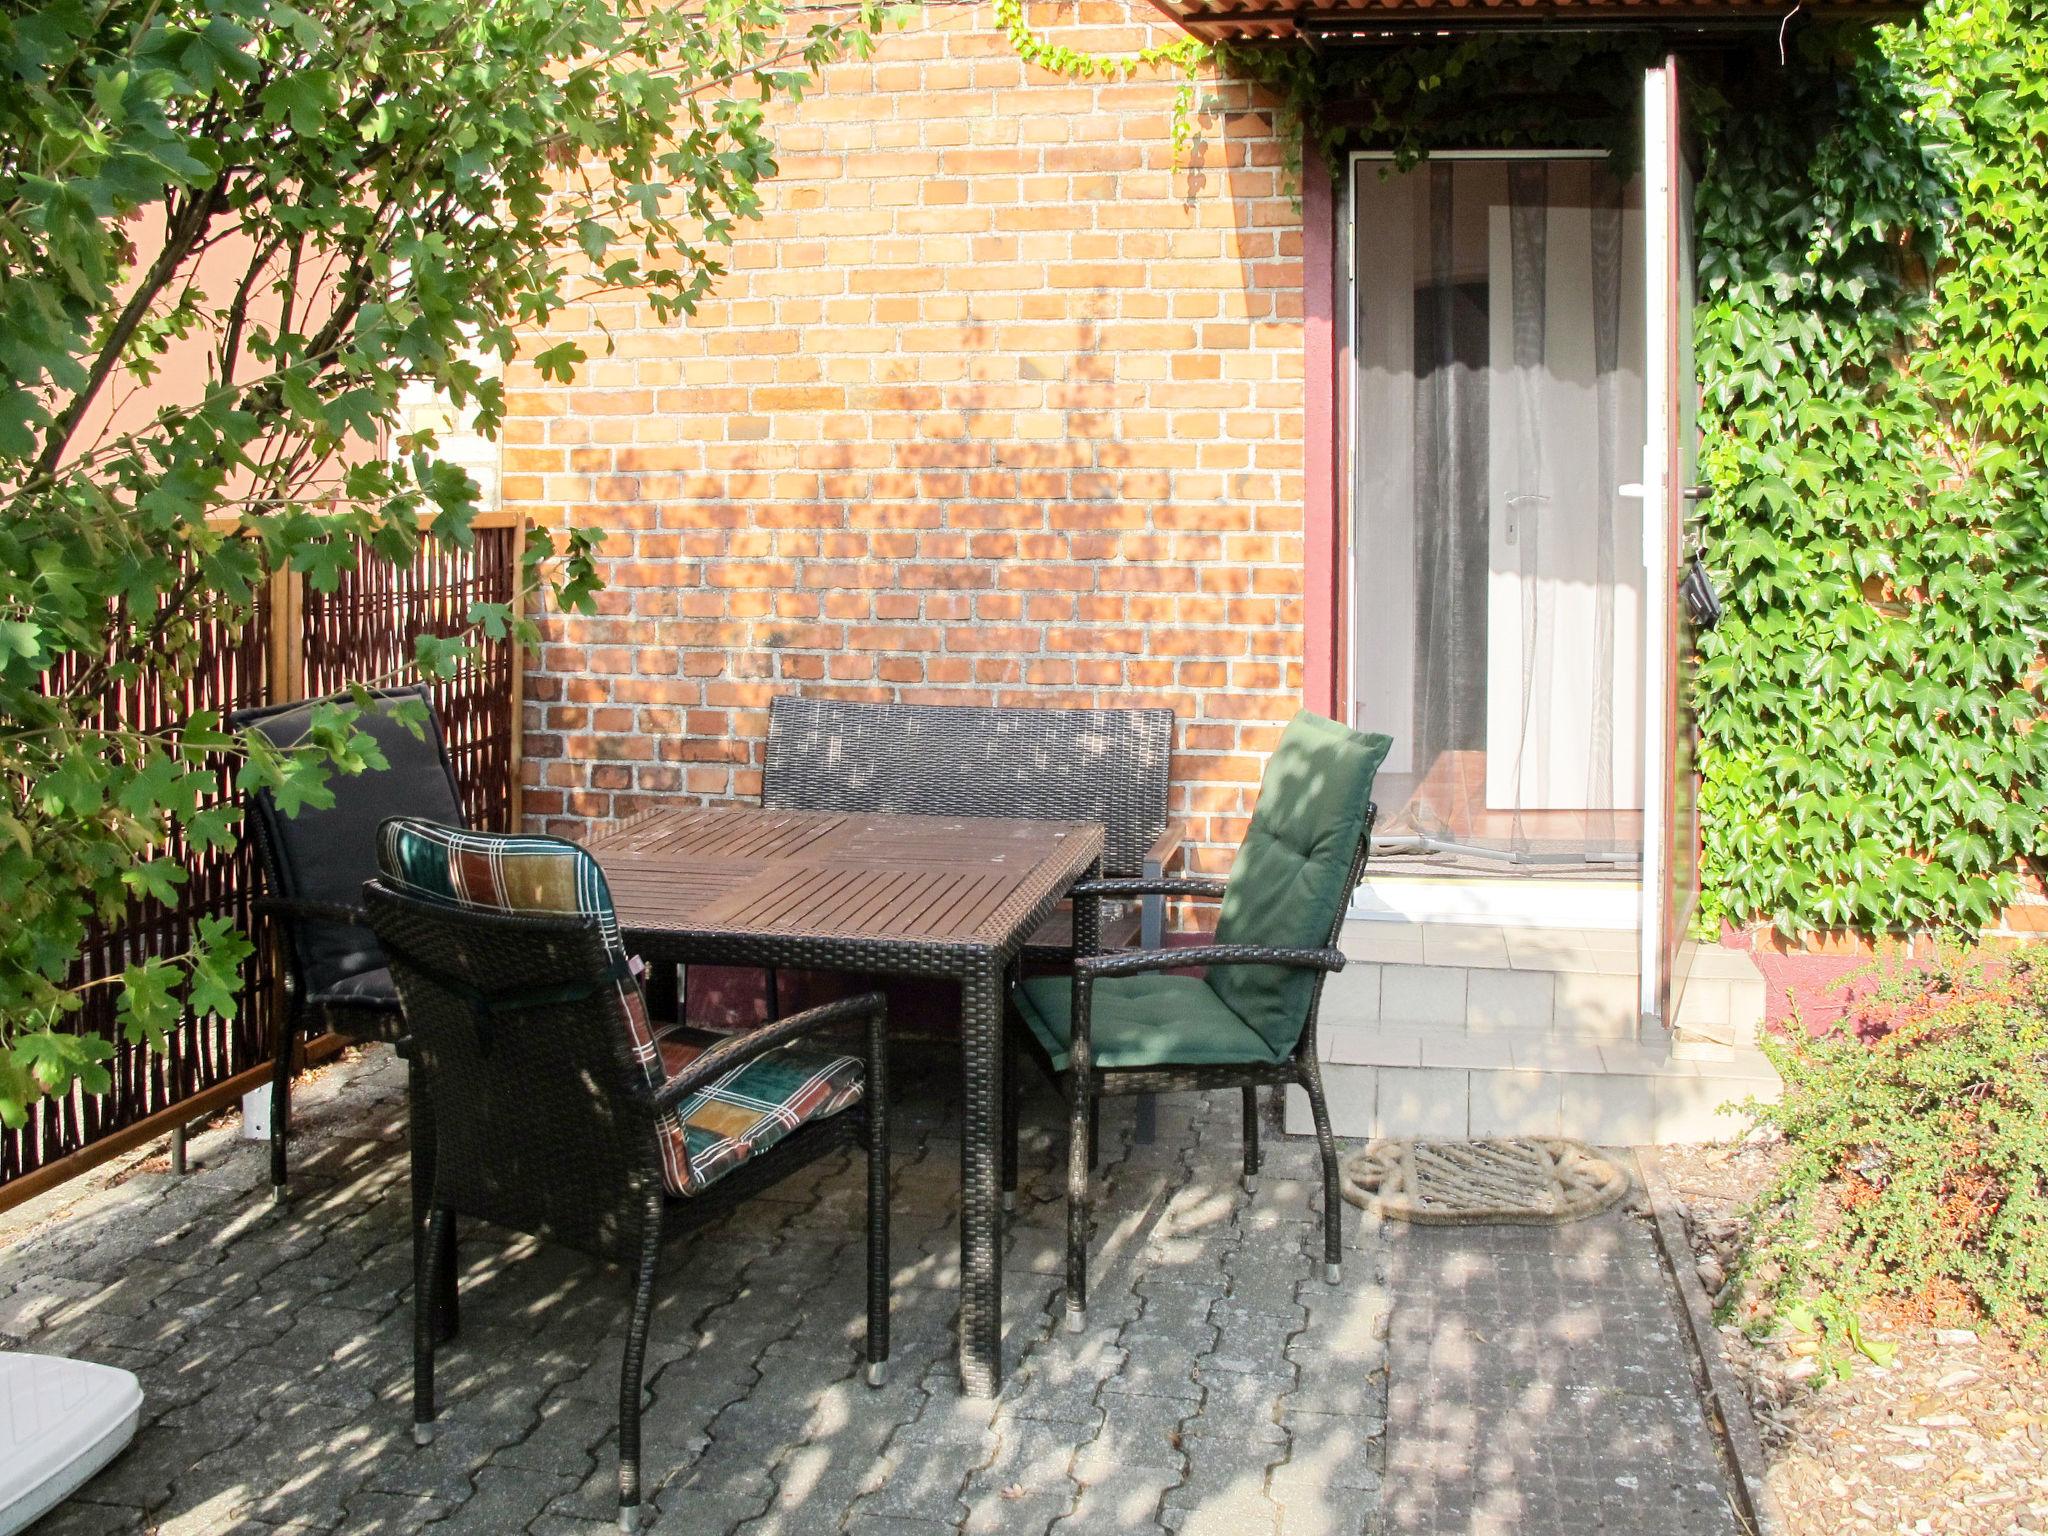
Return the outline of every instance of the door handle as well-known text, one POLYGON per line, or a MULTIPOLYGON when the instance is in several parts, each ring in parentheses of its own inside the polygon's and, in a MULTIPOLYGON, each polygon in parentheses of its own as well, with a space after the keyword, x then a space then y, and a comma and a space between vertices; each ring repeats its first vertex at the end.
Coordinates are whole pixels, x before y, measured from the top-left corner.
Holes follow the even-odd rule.
POLYGON ((1549 495, 1540 493, 1517 492, 1508 494, 1505 498, 1504 542, 1510 546, 1518 544, 1522 508, 1530 503, 1543 504, 1553 500, 1549 495))
POLYGON ((1712 495, 1711 487, 1703 485, 1684 487, 1681 493, 1682 498, 1688 502, 1697 503, 1710 500, 1712 495))

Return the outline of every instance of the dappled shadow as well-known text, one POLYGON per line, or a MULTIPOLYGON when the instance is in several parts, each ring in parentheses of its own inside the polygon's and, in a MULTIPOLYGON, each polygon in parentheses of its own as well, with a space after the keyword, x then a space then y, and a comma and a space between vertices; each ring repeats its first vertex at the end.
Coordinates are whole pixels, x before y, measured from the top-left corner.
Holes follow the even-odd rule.
POLYGON ((1388 1224, 1388 1279, 1394 1302, 1386 1531, 1441 1536, 1530 1536, 1597 1531, 1652 1536, 1741 1532, 1696 1391, 1676 1295, 1641 1218, 1620 1209, 1561 1227, 1415 1228, 1388 1224))
MULTIPOLYGON (((861 1380, 863 1191, 858 1158, 842 1157, 669 1248, 650 1335, 642 1474, 664 1530, 798 1534, 878 1528, 1113 1531, 1366 1530, 1379 1488, 1386 1312, 1372 1253, 1354 1247, 1340 1288, 1322 1284, 1311 1145, 1274 1140, 1256 1200, 1237 1188, 1237 1096, 1163 1100, 1157 1141, 1138 1145, 1128 1103, 1107 1106, 1089 1331, 1073 1336, 1057 1328, 1064 1222, 1059 1105, 1040 1084, 1026 1097, 1023 1187, 1005 1263, 1007 1385, 993 1405, 960 1398, 953 1361, 958 1252, 957 1054, 945 1044, 904 1042, 894 1191, 896 1307, 890 1383, 872 1390, 861 1380)), ((262 1150, 218 1130, 194 1141, 197 1171, 184 1181, 142 1173, 0 1253, 0 1325, 22 1346, 129 1366, 149 1395, 138 1442, 38 1531, 214 1531, 251 1522, 376 1532, 601 1530, 615 1509, 617 1387, 627 1282, 573 1252, 478 1227, 462 1233, 462 1334, 438 1354, 439 1433, 424 1449, 409 1436, 411 1276, 401 1074, 381 1048, 302 1093, 291 1206, 269 1207, 262 1150)))

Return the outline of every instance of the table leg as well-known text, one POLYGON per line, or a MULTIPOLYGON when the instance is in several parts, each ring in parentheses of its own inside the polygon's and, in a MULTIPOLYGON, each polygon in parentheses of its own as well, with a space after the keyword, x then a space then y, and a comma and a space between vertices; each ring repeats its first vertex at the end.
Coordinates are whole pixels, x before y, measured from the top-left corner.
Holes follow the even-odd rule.
POLYGON ((1002 1214, 999 1195, 999 1135, 1002 1127, 1004 1002, 1001 986, 1002 970, 992 955, 962 977, 963 1116, 961 1150, 961 1282, 959 1364, 963 1392, 972 1397, 992 1397, 1000 1389, 1002 1373, 1002 1214))

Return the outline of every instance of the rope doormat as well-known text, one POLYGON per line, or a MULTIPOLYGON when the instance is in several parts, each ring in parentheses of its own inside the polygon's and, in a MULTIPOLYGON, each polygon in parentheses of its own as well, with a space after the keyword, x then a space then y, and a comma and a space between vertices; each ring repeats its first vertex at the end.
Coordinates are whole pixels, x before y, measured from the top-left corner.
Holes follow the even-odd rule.
POLYGON ((1378 1140, 1348 1161, 1341 1172, 1344 1199, 1378 1216, 1422 1224, 1559 1224, 1592 1215, 1616 1203, 1631 1188, 1628 1171, 1577 1141, 1556 1138, 1503 1138, 1467 1141, 1378 1140))

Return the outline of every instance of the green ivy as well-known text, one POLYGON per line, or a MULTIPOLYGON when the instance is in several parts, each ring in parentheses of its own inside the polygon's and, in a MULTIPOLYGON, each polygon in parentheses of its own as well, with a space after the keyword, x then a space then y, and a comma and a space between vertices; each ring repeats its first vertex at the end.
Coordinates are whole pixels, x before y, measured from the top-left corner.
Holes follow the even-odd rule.
POLYGON ((1179 75, 1171 117, 1171 142, 1177 164, 1192 139, 1196 81, 1202 67, 1212 59, 1212 50, 1192 35, 1123 55, 1098 55, 1074 49, 1032 29, 1024 12, 1025 0, 995 0, 995 18, 1015 54, 1025 62, 1068 79, 1124 81, 1141 72, 1169 71, 1179 75))
MULTIPOLYGON (((2048 688, 2041 665, 2048 611, 2048 4, 2040 0, 1935 0, 1919 27, 1796 29, 1785 57, 1766 46, 1693 82, 1705 159, 1697 194, 1703 449, 1707 557, 1726 596, 1727 620, 1703 641, 1694 697, 1702 732, 1703 929, 1762 921, 1788 932, 1983 927, 2017 894, 2020 867, 2048 859, 2048 688)), ((1224 45, 1177 61, 1191 76, 1203 63, 1263 87, 1299 172, 1305 145, 1338 169, 1351 148, 1387 150, 1404 166, 1440 147, 1597 147, 1636 163, 1641 69, 1659 49, 1649 41, 1568 33, 1355 49, 1224 45)))
POLYGON ((2048 746, 2039 658, 2048 627, 2048 502, 2048 155, 2048 38, 2039 4, 1937 2, 1921 28, 1864 36, 1812 34, 1808 53, 1754 92, 1710 104, 1698 201, 1702 298, 1697 327, 1703 390, 1710 560, 1728 589, 1730 620, 1704 641, 1696 697, 1701 719, 1707 920, 1767 920, 1782 930, 1982 927, 2016 894, 2019 863, 2048 854, 2048 746))

